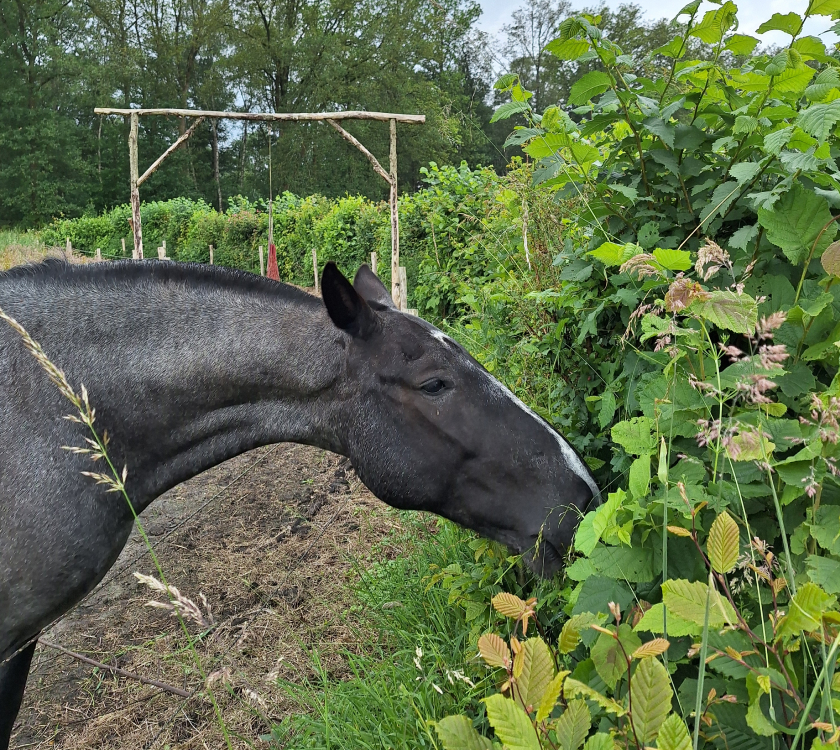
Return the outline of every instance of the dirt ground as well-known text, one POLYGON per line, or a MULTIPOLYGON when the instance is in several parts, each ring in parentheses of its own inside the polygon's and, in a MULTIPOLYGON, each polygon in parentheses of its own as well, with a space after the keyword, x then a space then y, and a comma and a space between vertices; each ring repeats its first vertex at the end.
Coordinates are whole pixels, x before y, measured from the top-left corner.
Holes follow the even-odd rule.
MULTIPOLYGON (((398 516, 368 493, 345 460, 323 450, 287 444, 258 449, 233 459, 173 489, 153 504, 141 518, 168 580, 185 596, 200 603, 200 592, 207 597, 216 625, 196 646, 202 669, 209 680, 237 747, 267 746, 256 739, 295 707, 276 683, 277 676, 294 681, 313 674, 310 649, 315 647, 331 677, 340 678, 347 672, 341 653, 364 649, 346 615, 350 602, 346 582, 374 556, 382 558, 396 553, 381 541, 399 523, 398 516)), ((167 597, 139 583, 132 573, 157 574, 144 544, 135 531, 124 552, 103 582, 82 604, 43 635, 43 640, 189 694, 189 698, 87 665, 51 647, 39 644, 12 748, 26 748, 219 748, 225 746, 209 699, 193 694, 205 685, 177 621, 166 611, 145 606, 149 600, 165 601, 167 597)), ((189 625, 194 637, 202 632, 198 625, 189 625)))

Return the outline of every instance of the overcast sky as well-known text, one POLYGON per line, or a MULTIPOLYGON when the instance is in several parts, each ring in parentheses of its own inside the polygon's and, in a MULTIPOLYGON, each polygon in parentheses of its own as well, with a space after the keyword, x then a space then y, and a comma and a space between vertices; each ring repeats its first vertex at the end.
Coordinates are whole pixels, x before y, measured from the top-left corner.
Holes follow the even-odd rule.
MULTIPOLYGON (((739 32, 754 34, 756 29, 774 13, 803 12, 807 6, 807 0, 740 0, 736 0, 739 10, 738 16, 740 23, 739 32)), ((500 32, 502 26, 509 22, 512 12, 523 3, 518 0, 479 0, 484 12, 478 24, 482 29, 492 34, 500 32)), ((690 0, 635 0, 645 10, 649 19, 662 17, 672 18, 690 0)), ((831 19, 824 17, 819 17, 810 21, 806 26, 805 33, 817 35, 832 25, 831 19)), ((768 32, 760 37, 765 43, 784 44, 789 43, 789 37, 781 32, 768 32)), ((578 8, 598 5, 597 0, 573 0, 574 6, 578 8)), ((616 7, 621 4, 621 0, 606 0, 606 4, 611 7, 616 7)), ((700 11, 714 9, 716 6, 706 1, 700 11)), ((823 41, 830 42, 837 38, 833 35, 822 36, 823 41)))

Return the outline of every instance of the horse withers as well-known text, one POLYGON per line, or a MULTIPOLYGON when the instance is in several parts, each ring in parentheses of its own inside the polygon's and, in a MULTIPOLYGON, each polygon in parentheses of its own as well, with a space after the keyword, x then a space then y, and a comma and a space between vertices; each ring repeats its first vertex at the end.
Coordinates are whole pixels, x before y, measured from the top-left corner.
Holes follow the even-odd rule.
MULTIPOLYGON (((459 344, 425 321, 398 311, 378 278, 364 265, 351 284, 331 262, 323 271, 321 300, 292 287, 250 274, 200 265, 147 261, 76 266, 50 261, 0 274, 0 306, 23 325, 75 386, 87 385, 99 429, 110 436, 109 451, 116 466, 128 466, 127 490, 138 513, 171 487, 227 459, 261 445, 289 441, 317 446, 349 457, 361 480, 377 497, 396 508, 432 511, 523 553, 533 568, 548 576, 559 568, 581 514, 599 493, 589 470, 567 441, 480 366, 459 344)), ((120 554, 134 521, 128 504, 82 475, 90 461, 61 447, 84 444, 84 426, 64 419, 70 408, 12 328, 0 322, 0 750, 7 749, 38 634, 93 589, 120 554)))

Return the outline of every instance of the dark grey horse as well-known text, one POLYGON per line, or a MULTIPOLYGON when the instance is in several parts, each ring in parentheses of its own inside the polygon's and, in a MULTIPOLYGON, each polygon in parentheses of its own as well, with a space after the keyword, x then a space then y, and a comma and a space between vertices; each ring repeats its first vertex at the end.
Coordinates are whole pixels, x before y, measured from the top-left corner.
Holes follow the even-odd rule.
MULTIPOLYGON (((361 480, 381 499, 396 508, 429 510, 527 554, 532 565, 545 574, 558 570, 581 513, 599 493, 588 468, 565 440, 492 377, 459 345, 423 320, 399 312, 375 275, 364 265, 351 285, 332 263, 323 271, 323 301, 291 287, 249 274, 198 265, 163 262, 129 262, 76 266, 53 261, 0 273, 0 305, 29 331, 75 387, 87 385, 99 429, 108 431, 114 464, 128 467, 127 490, 138 513, 168 489, 214 465, 257 446, 288 441, 321 447, 349 457, 361 480)), ((80 472, 91 469, 89 458, 63 450, 61 446, 83 444, 84 426, 63 419, 71 409, 10 327, 0 321, 0 750, 6 750, 39 633, 93 589, 117 558, 132 528, 132 515, 123 498, 107 493, 80 472)))

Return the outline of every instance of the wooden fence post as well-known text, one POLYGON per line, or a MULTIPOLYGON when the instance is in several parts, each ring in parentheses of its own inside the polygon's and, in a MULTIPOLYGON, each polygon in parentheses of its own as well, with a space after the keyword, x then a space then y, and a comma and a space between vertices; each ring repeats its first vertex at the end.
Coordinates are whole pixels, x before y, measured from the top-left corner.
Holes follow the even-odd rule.
POLYGON ((162 240, 162 245, 164 257, 165 259, 167 256, 166 239, 162 240))
POLYGON ((102 259, 101 248, 97 248, 95 257, 97 261, 101 261, 102 259))
POLYGON ((157 247, 158 257, 161 261, 166 259, 166 252, 165 247, 161 246, 157 247))
POLYGON ((126 255, 125 238, 121 238, 122 256, 123 257, 127 256, 126 255))
POLYGON ((418 309, 408 309, 406 310, 407 314, 417 317, 419 316, 418 309))
POLYGON ((134 247, 134 257, 143 258, 142 247, 142 232, 140 211, 138 155, 138 129, 139 117, 137 113, 132 113, 130 117, 129 149, 130 167, 130 196, 132 215, 132 224, 134 247))
POLYGON ((315 286, 315 293, 318 294, 320 293, 320 282, 318 270, 317 256, 316 249, 312 247, 312 256, 315 286))
POLYGON ((399 304, 399 309, 403 311, 407 311, 407 276, 405 267, 400 266, 398 270, 399 276, 399 291, 400 295, 399 304))
POLYGON ((371 269, 374 274, 378 276, 378 259, 377 252, 371 252, 371 269))
POLYGON ((261 244, 259 247, 259 255, 260 275, 265 276, 264 256, 263 247, 261 244))
POLYGON ((209 247, 209 251, 210 265, 214 265, 214 248, 212 244, 210 244, 209 247))
POLYGON ((390 141, 389 162, 390 182, 389 201, 391 225, 391 249, 392 297, 395 303, 399 308, 402 295, 400 291, 399 262, 399 238, 397 164, 396 120, 390 119, 390 141))
POLYGON ((73 248, 69 236, 66 240, 66 248, 65 252, 68 259, 72 259, 73 255, 73 248))

